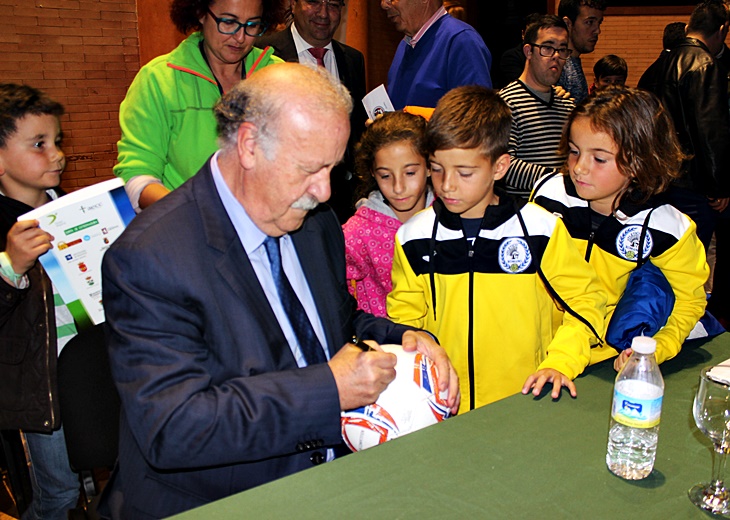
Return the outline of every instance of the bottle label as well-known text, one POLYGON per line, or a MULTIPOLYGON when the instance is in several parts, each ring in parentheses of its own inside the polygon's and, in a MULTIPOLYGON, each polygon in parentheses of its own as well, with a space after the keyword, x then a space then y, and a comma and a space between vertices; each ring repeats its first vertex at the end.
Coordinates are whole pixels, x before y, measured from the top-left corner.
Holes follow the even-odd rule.
POLYGON ((626 426, 640 428, 651 428, 658 425, 660 421, 662 401, 663 398, 661 388, 651 385, 634 381, 623 381, 620 383, 633 383, 629 385, 617 383, 614 393, 612 416, 615 421, 626 426))

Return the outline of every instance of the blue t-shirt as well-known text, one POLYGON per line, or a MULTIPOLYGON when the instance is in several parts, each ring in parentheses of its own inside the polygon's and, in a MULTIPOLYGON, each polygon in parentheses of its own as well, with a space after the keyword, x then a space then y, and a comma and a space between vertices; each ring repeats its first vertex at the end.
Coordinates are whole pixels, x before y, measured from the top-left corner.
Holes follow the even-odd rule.
POLYGON ((589 94, 587 82, 582 67, 582 63, 580 57, 570 57, 566 61, 562 71, 561 76, 557 84, 562 87, 571 94, 571 96, 575 101, 576 105, 583 101, 589 94))

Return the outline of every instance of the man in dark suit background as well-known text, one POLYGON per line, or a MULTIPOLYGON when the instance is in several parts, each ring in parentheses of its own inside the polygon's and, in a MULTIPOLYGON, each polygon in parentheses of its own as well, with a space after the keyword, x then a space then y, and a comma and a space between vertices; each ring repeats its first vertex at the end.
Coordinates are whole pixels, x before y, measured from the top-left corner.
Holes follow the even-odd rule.
POLYGON ((257 41, 258 47, 272 46, 275 50, 275 55, 288 62, 297 62, 305 64, 322 65, 333 75, 338 78, 349 91, 353 102, 353 109, 350 120, 351 126, 351 133, 343 164, 333 170, 331 182, 332 194, 329 203, 335 211, 342 224, 354 213, 354 192, 357 185, 357 178, 354 174, 354 147, 359 140, 364 129, 367 115, 361 101, 366 92, 364 57, 361 52, 334 39, 334 35, 340 23, 344 2, 340 0, 289 0, 293 22, 289 27, 277 33, 261 37, 257 41), (315 57, 322 52, 322 57, 315 57))
POLYGON ((728 267, 721 264, 729 247, 725 241, 730 239, 730 126, 728 115, 728 71, 717 57, 723 52, 724 42, 730 29, 730 11, 727 4, 720 0, 709 0, 697 4, 687 24, 685 37, 667 52, 663 52, 641 77, 637 86, 656 94, 672 116, 680 143, 688 157, 683 166, 682 177, 674 180, 666 195, 667 201, 691 218, 697 226, 697 235, 708 251, 714 232, 716 244, 716 265, 721 267, 715 270, 712 295, 706 308, 725 324, 730 320, 730 293, 722 278, 728 267))
POLYGON ((372 403, 394 376, 395 357, 379 350, 364 352, 348 342, 355 336, 381 343, 398 343, 432 356, 449 389, 449 405, 458 409, 458 380, 442 348, 427 334, 358 311, 346 288, 344 239, 335 215, 327 206, 330 172, 343 156, 349 132, 350 98, 339 82, 324 71, 288 63, 263 68, 226 94, 215 108, 222 147, 192 179, 140 215, 104 255, 103 287, 112 373, 122 401, 119 462, 104 496, 102 511, 114 518, 163 518, 327 461, 341 443, 340 411, 372 403), (286 279, 316 339, 304 340, 279 282, 286 279), (281 272, 269 249, 270 242, 279 243, 281 272))

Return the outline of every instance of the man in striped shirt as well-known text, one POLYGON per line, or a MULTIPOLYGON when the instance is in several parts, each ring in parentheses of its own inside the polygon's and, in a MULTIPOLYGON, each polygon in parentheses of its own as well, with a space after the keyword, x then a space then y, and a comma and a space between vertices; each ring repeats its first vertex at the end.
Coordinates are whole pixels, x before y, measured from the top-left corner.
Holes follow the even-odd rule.
POLYGON ((548 173, 552 173, 563 164, 565 157, 557 154, 563 127, 575 105, 573 101, 557 96, 554 86, 560 77, 565 61, 570 55, 567 25, 555 15, 544 15, 526 28, 523 49, 527 60, 522 75, 499 92, 512 111, 512 124, 508 151, 511 157, 511 163, 503 182, 507 192, 524 197, 528 197, 537 179, 548 173))

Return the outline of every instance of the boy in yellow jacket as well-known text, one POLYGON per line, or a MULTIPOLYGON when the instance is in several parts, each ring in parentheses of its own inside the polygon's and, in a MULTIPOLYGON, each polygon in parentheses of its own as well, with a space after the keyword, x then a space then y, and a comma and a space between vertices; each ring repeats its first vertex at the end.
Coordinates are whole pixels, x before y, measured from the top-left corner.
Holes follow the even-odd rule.
POLYGON ((511 119, 509 109, 495 92, 479 86, 455 88, 441 99, 428 125, 427 140, 433 185, 438 197, 434 205, 415 216, 401 227, 396 236, 392 291, 388 297, 388 315, 395 321, 426 329, 438 337, 459 374, 462 396, 461 413, 519 392, 540 395, 545 384, 552 383, 552 398, 558 398, 563 385, 576 397, 574 381, 588 363, 591 349, 602 333, 606 297, 592 268, 584 262, 560 219, 536 205, 512 198, 494 185, 506 173, 510 160, 507 150, 511 119), (554 323, 554 305, 566 310, 561 324, 554 323))

